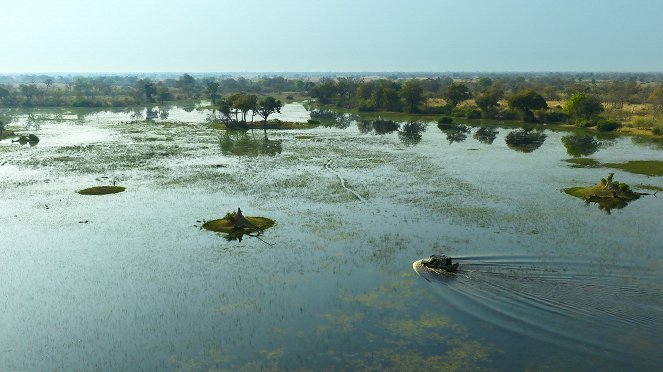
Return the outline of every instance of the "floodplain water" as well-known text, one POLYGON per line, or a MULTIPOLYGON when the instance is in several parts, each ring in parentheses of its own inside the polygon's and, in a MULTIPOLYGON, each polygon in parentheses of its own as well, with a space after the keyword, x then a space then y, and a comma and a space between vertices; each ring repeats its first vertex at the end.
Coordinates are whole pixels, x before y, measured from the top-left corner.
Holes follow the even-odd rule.
POLYGON ((282 109, 281 120, 304 122, 314 116, 322 125, 311 129, 253 131, 228 133, 207 127, 210 111, 188 106, 117 111, 3 110, 0 114, 17 132, 36 133, 41 141, 34 147, 0 140, 0 370, 421 370, 519 370, 654 369, 663 363, 658 349, 663 328, 663 229, 660 221, 663 199, 646 195, 620 209, 605 210, 560 192, 564 188, 594 184, 610 172, 636 189, 663 185, 663 179, 604 168, 576 168, 564 160, 576 156, 590 157, 602 163, 661 159, 662 145, 626 137, 599 138, 535 127, 526 129, 461 122, 451 125, 361 117, 324 110, 308 111, 302 104, 288 104, 282 109), (218 218, 240 206, 246 215, 274 218, 277 224, 258 239, 231 240, 199 228, 203 221, 218 218), (462 270, 455 278, 423 277, 412 270, 412 263, 433 254, 446 254, 459 260, 462 270), (103 196, 80 196, 75 190, 113 182, 126 187, 126 192, 103 196))

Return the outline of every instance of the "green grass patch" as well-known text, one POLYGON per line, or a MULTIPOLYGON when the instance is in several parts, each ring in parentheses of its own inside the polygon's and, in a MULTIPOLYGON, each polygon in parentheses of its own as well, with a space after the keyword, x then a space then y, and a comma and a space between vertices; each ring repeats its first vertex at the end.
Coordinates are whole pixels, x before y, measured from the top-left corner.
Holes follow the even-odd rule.
POLYGON ((300 136, 295 136, 295 139, 302 140, 307 140, 315 138, 315 136, 307 135, 298 135, 300 136))
POLYGON ((663 191, 663 187, 659 186, 652 185, 648 185, 640 184, 641 185, 636 185, 636 187, 647 190, 658 191, 663 191))
POLYGON ((633 173, 642 174, 650 176, 663 176, 663 161, 630 161, 626 163, 607 163, 603 164, 604 166, 623 170, 633 173))
POLYGON ((121 186, 98 186, 84 189, 78 191, 79 194, 84 195, 104 195, 118 193, 125 191, 126 188, 121 186))
POLYGON ((596 168, 601 167, 601 163, 593 159, 589 158, 572 158, 570 159, 566 159, 565 161, 570 164, 571 167, 580 168, 596 168))

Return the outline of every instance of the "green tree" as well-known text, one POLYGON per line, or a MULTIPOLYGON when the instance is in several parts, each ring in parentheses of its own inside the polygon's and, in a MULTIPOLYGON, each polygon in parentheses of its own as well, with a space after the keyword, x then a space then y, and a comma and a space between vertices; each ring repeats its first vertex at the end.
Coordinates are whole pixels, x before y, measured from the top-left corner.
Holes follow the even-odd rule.
POLYGON ((189 74, 185 73, 178 79, 176 85, 186 96, 190 97, 194 96, 196 88, 196 83, 197 83, 196 79, 189 74))
POLYGON ((310 92, 311 96, 317 99, 319 103, 323 104, 327 104, 332 102, 336 96, 338 91, 338 88, 335 80, 330 78, 323 78, 319 83, 312 87, 310 92))
POLYGON ((452 107, 456 107, 460 103, 472 97, 471 96, 469 89, 466 85, 462 83, 458 83, 454 82, 443 92, 443 97, 452 107))
POLYGON ((146 78, 139 80, 136 84, 139 92, 145 96, 145 102, 155 102, 153 97, 157 92, 157 87, 155 83, 151 80, 146 78))
POLYGON ((242 114, 242 122, 246 123, 246 116, 249 110, 255 112, 257 103, 257 96, 253 94, 238 93, 230 96, 230 102, 233 108, 239 110, 242 114))
POLYGON ((264 128, 266 132, 268 116, 276 112, 280 113, 280 111, 282 104, 280 100, 276 100, 273 96, 269 96, 263 98, 258 101, 256 107, 256 111, 259 116, 263 118, 264 122, 264 128))
POLYGON ((417 107, 423 100, 423 89, 420 82, 416 80, 408 80, 401 86, 400 93, 401 98, 404 100, 407 112, 415 112, 419 109, 417 107))
POLYGON ((216 81, 210 79, 205 81, 205 89, 212 102, 213 106, 214 105, 216 104, 216 100, 219 97, 220 83, 216 81))
POLYGON ((269 96, 261 99, 257 102, 256 111, 259 116, 263 118, 266 127, 268 116, 276 112, 280 114, 280 110, 283 106, 280 100, 278 100, 271 96, 269 96))
POLYGON ((495 109, 499 106, 499 102, 504 96, 504 92, 499 86, 494 86, 489 89, 485 90, 477 96, 475 97, 475 101, 478 107, 484 112, 488 112, 495 109))
POLYGON ((547 109, 548 107, 546 100, 541 95, 530 89, 527 89, 511 96, 508 100, 509 107, 513 109, 518 109, 522 111, 524 116, 523 119, 526 121, 536 121, 536 119, 531 111, 532 110, 543 109, 547 109))
POLYGON ((588 120, 600 113, 604 111, 603 106, 600 101, 596 96, 590 95, 584 92, 579 92, 572 95, 564 108, 569 115, 576 118, 588 120))
MULTIPOLYGON (((651 93, 648 97, 648 102, 654 106, 654 112, 658 114, 662 113, 663 111, 663 86, 657 86, 651 93)), ((1 92, 0 94, 0 99, 1 97, 1 92)))

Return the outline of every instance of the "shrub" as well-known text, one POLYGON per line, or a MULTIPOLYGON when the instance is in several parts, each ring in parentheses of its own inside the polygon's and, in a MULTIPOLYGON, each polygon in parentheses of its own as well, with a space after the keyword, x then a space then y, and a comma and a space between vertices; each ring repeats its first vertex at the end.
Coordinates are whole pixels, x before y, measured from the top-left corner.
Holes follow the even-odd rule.
POLYGON ((453 118, 448 116, 442 116, 438 121, 438 123, 443 124, 449 124, 453 123, 453 118))
POLYGON ((617 186, 621 192, 626 193, 627 193, 631 190, 630 189, 629 185, 625 183, 621 183, 617 182, 617 186))
POLYGON ((620 127, 621 125, 617 122, 613 120, 600 120, 597 125, 597 129, 598 131, 607 132, 613 131, 620 127))
POLYGON ((467 113, 467 118, 470 119, 481 119, 482 114, 480 110, 473 109, 467 113))
POLYGON ((315 119, 308 119, 307 122, 309 124, 316 125, 320 124, 320 121, 315 119))
POLYGON ((597 124, 595 120, 587 119, 578 119, 575 124, 578 127, 582 128, 593 127, 597 124))
POLYGON ((451 116, 456 117, 463 117, 471 119, 477 119, 481 118, 481 111, 472 106, 458 106, 453 109, 451 113, 451 116))
POLYGON ((548 123, 560 123, 568 121, 569 115, 563 112, 559 111, 538 111, 537 114, 541 122, 548 123))
POLYGON ((659 126, 657 126, 651 129, 651 130, 654 135, 663 135, 663 127, 659 126))

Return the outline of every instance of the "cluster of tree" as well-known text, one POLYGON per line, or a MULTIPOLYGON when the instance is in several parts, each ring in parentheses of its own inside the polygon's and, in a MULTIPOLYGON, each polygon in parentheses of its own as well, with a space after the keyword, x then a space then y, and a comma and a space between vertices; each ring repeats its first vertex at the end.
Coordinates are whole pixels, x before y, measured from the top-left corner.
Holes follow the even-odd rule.
POLYGON ((290 92, 303 93, 312 87, 312 83, 301 79, 289 80, 282 77, 266 77, 250 80, 243 77, 233 78, 204 77, 198 79, 188 73, 175 78, 170 77, 158 81, 149 77, 129 76, 53 77, 42 75, 32 76, 42 80, 26 82, 24 78, 12 83, 0 84, 0 106, 9 107, 59 107, 63 106, 82 107, 125 107, 136 105, 178 100, 197 99, 210 99, 214 105, 221 95, 240 91, 259 93, 290 92))
POLYGON ((267 129, 268 117, 275 113, 279 113, 282 106, 282 102, 271 96, 258 97, 257 95, 248 93, 236 93, 229 96, 219 99, 217 107, 219 115, 218 119, 222 122, 229 128, 248 128, 247 116, 251 114, 251 123, 256 115, 263 119, 263 128, 267 129))

